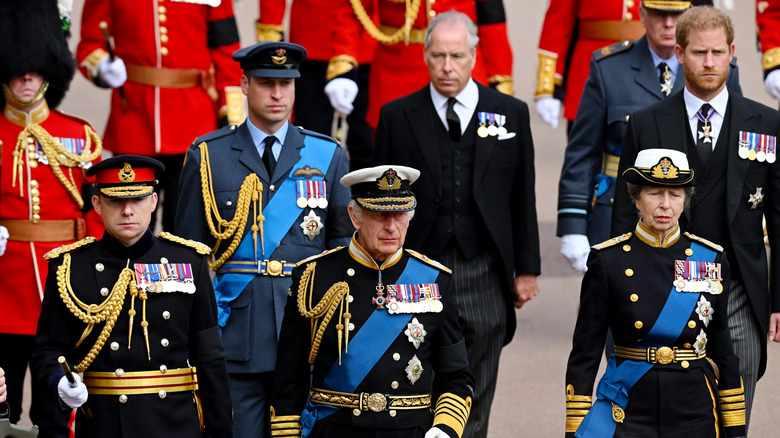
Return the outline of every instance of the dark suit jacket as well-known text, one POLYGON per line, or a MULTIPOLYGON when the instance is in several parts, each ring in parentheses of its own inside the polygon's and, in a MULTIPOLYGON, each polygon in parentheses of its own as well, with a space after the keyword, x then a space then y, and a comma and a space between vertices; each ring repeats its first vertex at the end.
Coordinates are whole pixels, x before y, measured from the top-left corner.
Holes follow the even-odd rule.
MULTIPOLYGON (((729 109, 722 129, 729 127, 729 139, 717 139, 717 146, 727 145, 726 188, 725 199, 726 211, 696 212, 697 194, 693 196, 692 204, 693 214, 711 214, 714 219, 726 215, 728 234, 754 313, 758 320, 762 333, 767 333, 770 312, 780 311, 780 257, 772 257, 768 268, 763 234, 762 217, 766 217, 770 247, 780 248, 780 202, 775 199, 777 190, 780 186, 780 165, 742 159, 738 155, 738 142, 739 130, 780 137, 780 112, 730 92, 729 109), (766 196, 755 210, 748 201, 750 195, 755 193, 759 187, 766 196)), ((691 135, 686 119, 683 93, 679 93, 666 100, 635 112, 629 123, 620 162, 612 221, 612 234, 616 235, 633 230, 636 222, 635 204, 630 199, 622 173, 633 164, 639 150, 651 148, 668 148, 682 151, 689 155, 697 152, 688 150, 688 139, 691 135)), ((762 354, 759 376, 763 374, 766 364, 766 344, 762 342, 762 354)), ((680 222, 688 221, 684 214, 680 222)), ((697 229, 690 229, 691 233, 697 234, 697 229)))
MULTIPOLYGON (((506 115, 506 130, 516 136, 500 140, 497 136, 477 137, 473 167, 473 195, 481 217, 486 225, 498 256, 502 261, 508 322, 505 343, 511 341, 516 325, 513 303, 514 276, 523 273, 540 274, 539 240, 534 187, 535 181, 533 144, 530 127, 528 107, 524 102, 478 84, 479 100, 474 116, 479 112, 488 112, 506 115)), ((409 227, 405 247, 426 252, 426 239, 436 225, 440 206, 443 180, 437 134, 442 123, 433 106, 428 84, 423 89, 383 106, 376 134, 374 160, 375 164, 396 164, 410 166, 421 170, 421 177, 411 186, 419 202, 415 216, 409 227)))

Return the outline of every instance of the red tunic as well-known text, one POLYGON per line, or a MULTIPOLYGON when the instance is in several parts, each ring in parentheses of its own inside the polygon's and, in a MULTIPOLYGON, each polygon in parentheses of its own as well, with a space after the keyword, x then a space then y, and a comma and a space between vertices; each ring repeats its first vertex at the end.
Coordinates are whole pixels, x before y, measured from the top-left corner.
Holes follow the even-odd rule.
POLYGON ((756 0, 756 20, 760 47, 762 54, 762 65, 765 77, 770 72, 776 69, 780 68, 780 0, 756 0))
MULTIPOLYGON (((509 44, 502 0, 423 0, 414 22, 412 32, 418 35, 423 35, 430 19, 439 13, 455 9, 469 16, 478 26, 479 43, 477 53, 477 62, 472 74, 473 79, 487 85, 489 77, 512 77, 512 52, 509 44)), ((366 121, 373 127, 377 127, 380 107, 390 101, 412 93, 431 81, 423 56, 423 44, 412 35, 409 45, 401 42, 389 45, 381 43, 377 45, 372 63, 369 87, 369 105, 366 121)), ((345 41, 353 34, 351 48, 345 45, 343 53, 356 57, 359 49, 356 37, 362 27, 348 1, 343 1, 339 7, 336 29, 345 41)), ((376 1, 376 10, 380 25, 399 29, 404 23, 406 3, 393 0, 363 0, 366 5, 376 1)))
MULTIPOLYGON (((14 186, 14 153, 19 135, 28 121, 38 124, 64 146, 76 144, 78 148, 83 148, 86 140, 85 128, 92 130, 86 121, 55 111, 50 111, 44 101, 43 106, 29 113, 14 111, 7 105, 0 121, 0 142, 2 146, 2 165, 0 169, 0 222, 7 220, 39 221, 85 218, 87 235, 99 237, 103 234, 102 218, 92 209, 84 215, 72 196, 55 176, 39 143, 27 140, 22 152, 22 170, 14 186), (36 150, 40 157, 36 158, 30 149, 36 150)), ((0 259, 0 333, 27 335, 34 335, 40 310, 48 264, 43 257, 49 250, 71 243, 76 239, 56 242, 40 242, 16 241, 12 230, 4 255, 0 259)), ((84 167, 60 167, 66 177, 70 178, 79 193, 87 182, 84 167)), ((90 141, 90 152, 95 150, 95 143, 90 141)), ((84 203, 91 203, 91 199, 84 199, 84 203)))
POLYGON ((91 81, 96 73, 93 69, 105 54, 106 45, 98 23, 105 21, 113 38, 115 55, 123 60, 128 67, 135 66, 171 69, 193 69, 202 72, 203 79, 197 85, 186 88, 167 88, 137 83, 129 79, 123 86, 128 109, 123 109, 118 90, 112 93, 111 110, 104 137, 105 148, 117 154, 162 155, 183 154, 195 137, 217 129, 218 112, 225 104, 224 87, 240 85, 241 70, 238 64, 231 59, 232 53, 240 48, 231 0, 223 0, 215 7, 183 1, 157 0, 112 1, 108 0, 85 0, 81 26, 81 36, 76 55, 80 71, 91 81), (215 102, 206 90, 210 84, 215 86, 218 96, 215 102), (209 70, 214 67, 214 80, 210 80, 209 70))
POLYGON ((574 120, 581 97, 583 88, 589 72, 589 64, 594 51, 624 39, 634 40, 642 36, 644 31, 639 22, 639 7, 642 0, 550 0, 540 37, 539 53, 557 58, 554 72, 558 80, 563 80, 565 88, 564 117, 569 120, 574 120), (620 31, 614 31, 615 25, 632 21, 636 24, 629 24, 620 31), (589 26, 594 26, 600 35, 590 32, 589 26), (607 37, 611 35, 617 38, 595 38, 595 36, 607 37), (573 32, 578 24, 579 35, 573 32), (610 25, 604 25, 603 21, 612 21, 610 25), (572 56, 567 69, 567 58, 572 56))

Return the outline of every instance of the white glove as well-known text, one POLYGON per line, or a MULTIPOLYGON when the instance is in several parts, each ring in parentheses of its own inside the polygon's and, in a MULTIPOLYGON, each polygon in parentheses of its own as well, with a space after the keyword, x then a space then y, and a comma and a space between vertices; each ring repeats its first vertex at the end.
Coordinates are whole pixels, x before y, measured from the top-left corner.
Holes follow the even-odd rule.
POLYGON ((88 398, 88 391, 86 385, 83 384, 80 377, 74 373, 74 376, 77 382, 75 386, 71 387, 71 384, 64 375, 58 383, 58 394, 61 400, 67 405, 73 409, 76 409, 84 404, 88 398))
POLYGON ((328 82, 324 89, 324 91, 329 98, 331 105, 335 111, 348 115, 354 110, 353 103, 358 92, 358 86, 355 81, 345 78, 336 78, 328 82))
POLYGON ((122 59, 115 57, 113 62, 106 56, 100 60, 98 64, 98 77, 106 84, 113 88, 121 87, 127 79, 127 72, 125 64, 122 59))
POLYGON ((424 437, 425 438, 450 438, 448 434, 447 434, 437 427, 433 427, 428 431, 427 431, 424 437))
POLYGON ((2 226, 0 226, 0 256, 3 256, 5 252, 6 248, 6 244, 9 237, 9 233, 6 227, 2 226))
POLYGON ((586 272, 587 270, 587 260, 590 250, 590 245, 587 236, 580 234, 567 234, 562 236, 561 253, 569 262, 572 268, 579 271, 586 272))
POLYGON ((545 123, 549 125, 555 130, 558 126, 561 110, 561 101, 551 97, 545 97, 537 100, 535 104, 536 111, 545 123))
POLYGON ((0 403, 4 402, 6 400, 7 392, 7 388, 4 375, 4 372, 2 368, 0 368, 0 403))
POLYGON ((780 99, 780 70, 774 70, 768 74, 765 80, 764 85, 765 89, 768 94, 776 99, 780 99))

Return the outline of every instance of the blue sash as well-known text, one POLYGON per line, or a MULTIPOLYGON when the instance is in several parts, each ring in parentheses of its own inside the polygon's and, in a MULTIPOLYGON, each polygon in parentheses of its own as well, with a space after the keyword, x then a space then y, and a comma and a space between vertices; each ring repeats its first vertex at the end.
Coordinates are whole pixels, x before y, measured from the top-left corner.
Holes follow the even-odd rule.
MULTIPOLYGON (((576 438, 604 438, 613 436, 617 424, 612 416, 612 402, 625 410, 628 402, 628 392, 655 364, 630 360, 623 361, 620 366, 616 366, 614 354, 610 356, 606 372, 597 386, 597 399, 575 433, 576 438)), ((680 335, 685 326, 693 308, 701 295, 697 293, 677 292, 672 285, 672 290, 657 320, 645 338, 636 344, 637 348, 668 345, 675 341, 680 335)), ((710 262, 715 260, 716 252, 697 243, 693 242, 691 246, 693 253, 686 259, 710 262)))
MULTIPOLYGON (((260 254, 267 254, 265 258, 270 258, 279 243, 293 226, 302 211, 296 204, 296 185, 293 177, 297 164, 304 163, 309 165, 313 168, 328 169, 337 145, 329 141, 313 136, 306 136, 304 140, 305 147, 301 148, 300 158, 287 177, 277 189, 275 194, 266 205, 262 212, 265 218, 263 226, 264 230, 264 243, 263 248, 271 250, 260 254)), ((224 328, 230 315, 230 305, 257 275, 249 273, 226 273, 216 276, 213 283, 218 309, 218 325, 224 328)), ((254 262, 259 259, 259 255, 255 253, 254 244, 251 233, 246 233, 240 244, 229 261, 245 261, 254 262)), ((312 180, 323 180, 323 176, 314 176, 312 180)))
MULTIPOLYGON (((341 365, 334 363, 322 383, 323 389, 348 393, 353 393, 399 335, 405 328, 413 315, 391 315, 385 310, 375 310, 349 343, 349 353, 344 355, 341 365)), ((399 284, 420 283, 435 283, 439 270, 410 257, 404 270, 395 283, 399 284)), ((316 421, 324 418, 338 411, 339 407, 308 403, 301 415, 302 436, 306 437, 311 431, 316 421)))

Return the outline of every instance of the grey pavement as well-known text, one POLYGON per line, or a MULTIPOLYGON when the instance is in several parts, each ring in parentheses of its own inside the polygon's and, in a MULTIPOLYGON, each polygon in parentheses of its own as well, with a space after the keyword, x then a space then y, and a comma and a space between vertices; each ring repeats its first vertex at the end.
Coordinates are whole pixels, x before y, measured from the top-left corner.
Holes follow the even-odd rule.
MULTIPOLYGON (((492 411, 489 437, 553 437, 562 435, 565 421, 564 391, 564 376, 577 310, 581 275, 572 270, 559 253, 560 239, 555 236, 557 186, 565 145, 565 123, 554 130, 545 125, 533 111, 533 91, 535 87, 536 49, 547 2, 540 0, 504 0, 514 56, 514 77, 516 96, 531 105, 531 120, 536 150, 537 205, 540 227, 542 259, 541 293, 517 312, 518 325, 514 340, 503 351, 497 392, 492 411)), ((776 108, 779 104, 764 92, 759 58, 755 48, 755 21, 752 1, 742 1, 730 12, 736 28, 736 52, 745 96, 776 108)), ((779 421, 771 414, 773 406, 780 404, 780 394, 771 389, 780 384, 780 345, 771 344, 767 372, 758 384, 751 422, 750 437, 776 437, 779 421)), ((108 114, 109 92, 92 86, 78 73, 60 110, 87 118, 101 134, 108 114)), ((235 4, 242 45, 252 44, 254 36, 254 21, 257 17, 257 1, 244 0, 235 4)), ((79 18, 83 0, 76 0, 74 6, 72 48, 78 43, 79 18)), ((132 141, 132 133, 128 133, 128 141, 132 141)))

